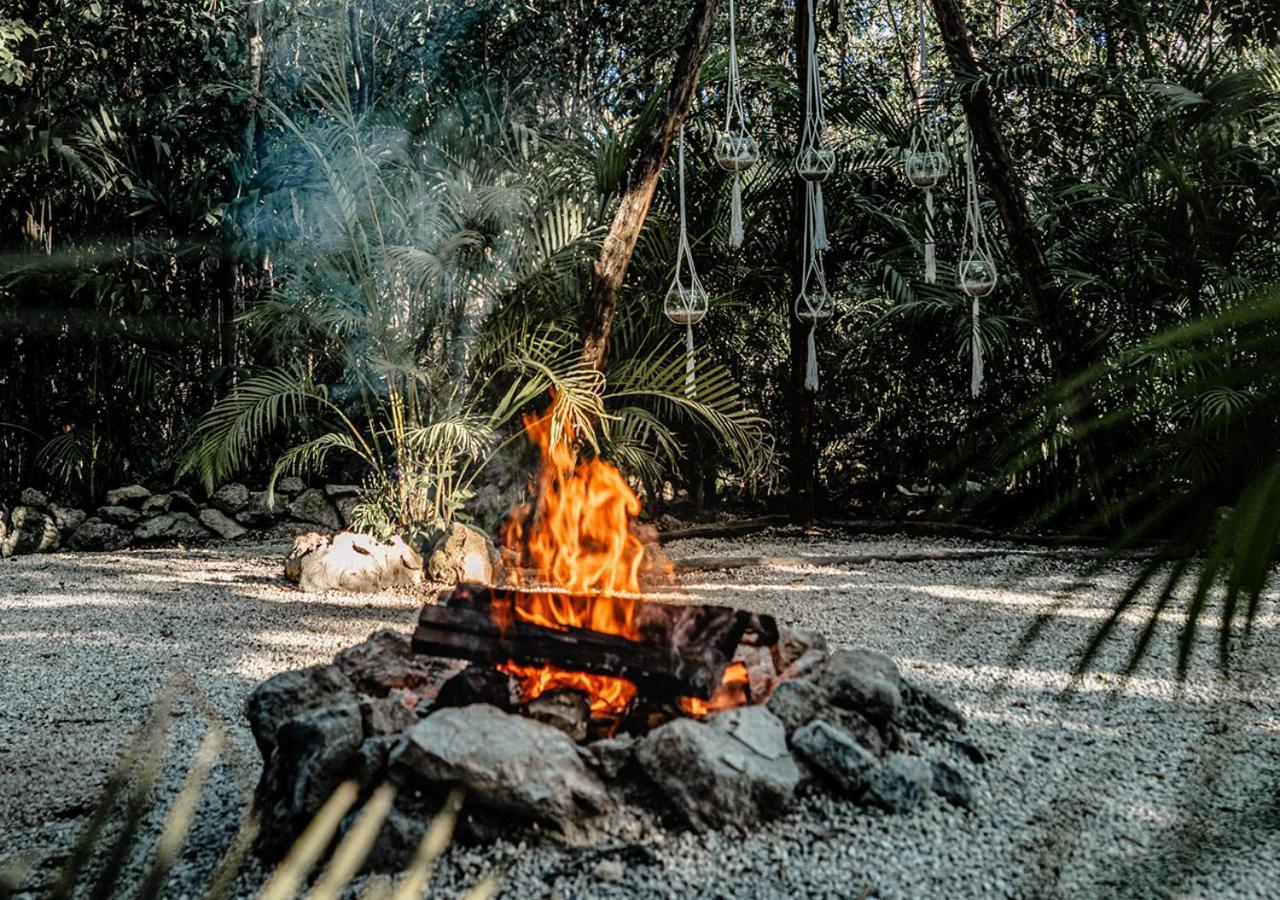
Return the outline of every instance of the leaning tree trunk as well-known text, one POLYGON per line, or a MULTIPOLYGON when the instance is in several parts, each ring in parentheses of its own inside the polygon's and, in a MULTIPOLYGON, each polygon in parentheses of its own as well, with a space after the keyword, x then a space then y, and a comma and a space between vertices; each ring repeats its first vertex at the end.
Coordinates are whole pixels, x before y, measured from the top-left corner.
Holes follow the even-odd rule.
MULTIPOLYGON (((804 523, 815 516, 816 476, 816 456, 814 426, 816 393, 805 386, 809 326, 799 320, 794 311, 794 300, 804 288, 805 265, 805 182, 792 170, 792 183, 790 251, 792 260, 792 290, 784 300, 784 315, 789 325, 789 349, 788 394, 790 413, 789 470, 789 515, 793 522, 804 523)), ((797 86, 803 98, 808 81, 808 4, 802 0, 795 2, 795 42, 797 86)))
MULTIPOLYGON (((987 184, 1007 232, 1012 259, 1025 286, 1038 325, 1046 341, 1050 364, 1060 382, 1085 371, 1102 360, 1099 345, 1087 339, 1083 323, 1074 316, 1050 269, 1046 255, 1044 241, 1029 212, 1025 191, 1018 179, 996 115, 990 90, 983 85, 962 90, 961 100, 973 139, 987 175, 987 184)), ((950 65, 961 82, 972 82, 979 74, 978 60, 960 0, 932 0, 950 65)), ((1081 465, 1101 504, 1107 504, 1107 495, 1101 483, 1097 461, 1103 458, 1087 430, 1076 439, 1081 465)), ((1065 411, 1073 425, 1081 426, 1097 418, 1098 412, 1091 402, 1065 411)))
POLYGON ((622 285, 641 229, 650 206, 665 158, 690 106, 718 13, 719 0, 695 0, 692 13, 685 31, 665 101, 645 136, 629 176, 629 185, 621 200, 593 270, 590 286, 583 305, 581 320, 583 361, 601 371, 607 359, 610 334, 617 309, 622 285))
MULTIPOLYGON (((1051 364, 1059 377, 1077 374, 1100 359, 1084 339, 1081 324, 1075 321, 1049 267, 1042 238, 1029 213, 1025 192, 1017 177, 1012 160, 1000 129, 989 88, 982 87, 962 90, 961 99, 973 138, 988 176, 988 185, 1008 235, 1012 258, 1025 284, 1037 322, 1048 344, 1051 364)), ((949 61, 958 78, 969 80, 979 76, 979 66, 960 0, 932 0, 949 61)))

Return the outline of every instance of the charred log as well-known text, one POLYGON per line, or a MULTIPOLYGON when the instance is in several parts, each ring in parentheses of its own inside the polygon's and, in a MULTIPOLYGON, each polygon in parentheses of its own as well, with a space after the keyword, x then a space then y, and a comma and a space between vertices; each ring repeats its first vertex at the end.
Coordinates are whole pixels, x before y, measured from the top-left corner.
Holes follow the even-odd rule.
POLYGON ((642 694, 663 697, 689 696, 707 700, 718 686, 740 643, 772 645, 779 634, 773 618, 724 607, 705 605, 684 606, 620 597, 560 594, 557 599, 590 608, 594 603, 632 604, 639 640, 579 627, 551 627, 524 620, 519 611, 520 591, 463 585, 441 596, 439 604, 423 606, 413 640, 415 652, 492 664, 546 665, 593 674, 625 678, 637 685, 642 694))

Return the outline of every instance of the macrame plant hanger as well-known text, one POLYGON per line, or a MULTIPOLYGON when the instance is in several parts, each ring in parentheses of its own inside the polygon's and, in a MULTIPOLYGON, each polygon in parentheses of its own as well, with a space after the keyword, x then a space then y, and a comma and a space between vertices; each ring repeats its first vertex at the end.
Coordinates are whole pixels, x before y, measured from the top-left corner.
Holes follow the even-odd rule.
POLYGON ((949 171, 949 164, 946 154, 940 150, 941 142, 929 110, 929 76, 927 17, 924 0, 918 0, 920 30, 919 67, 920 71, 918 104, 919 116, 904 163, 907 179, 913 186, 923 189, 925 205, 924 230, 924 253, 925 283, 936 284, 937 272, 934 221, 934 206, 932 189, 945 179, 949 171))
POLYGON ((819 386, 816 346, 816 326, 831 319, 833 302, 826 283, 822 254, 829 246, 825 222, 821 184, 834 170, 834 151, 821 145, 825 125, 819 67, 816 49, 816 31, 813 0, 807 0, 808 10, 807 71, 804 124, 795 162, 796 173, 805 181, 805 217, 803 225, 803 250, 804 268, 799 291, 794 304, 794 313, 799 321, 809 326, 805 386, 806 390, 817 391, 819 386))
POLYGON ((980 326, 980 299, 992 293, 997 284, 998 274, 988 240, 982 215, 974 159, 974 142, 970 133, 966 140, 964 159, 966 184, 966 203, 964 228, 961 245, 961 256, 957 271, 957 283, 961 291, 971 299, 971 338, 972 352, 971 375, 971 395, 976 398, 979 394, 984 376, 983 347, 980 326))
POLYGON ((729 244, 732 249, 742 246, 744 234, 741 187, 741 176, 759 161, 759 145, 747 129, 745 107, 743 103, 736 47, 736 15, 735 0, 729 0, 729 15, 728 81, 726 91, 726 110, 724 127, 718 138, 715 151, 715 159, 722 168, 733 173, 731 192, 731 220, 729 244))
POLYGON ((684 131, 681 125, 678 140, 677 158, 679 209, 679 234, 676 264, 672 282, 664 299, 664 313, 674 324, 686 326, 686 376, 685 393, 691 397, 696 395, 693 326, 704 318, 709 308, 708 295, 697 275, 688 239, 685 200, 684 159, 684 131))

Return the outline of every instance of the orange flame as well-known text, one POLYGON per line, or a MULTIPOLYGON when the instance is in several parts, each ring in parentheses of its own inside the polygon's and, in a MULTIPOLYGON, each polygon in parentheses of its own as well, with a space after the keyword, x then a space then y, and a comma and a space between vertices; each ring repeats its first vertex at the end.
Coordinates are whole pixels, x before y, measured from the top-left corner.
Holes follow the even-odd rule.
MULTIPOLYGON (((513 511, 503 531, 503 545, 515 554, 521 566, 531 568, 539 581, 574 592, 579 596, 546 592, 523 592, 514 610, 521 619, 549 627, 576 626, 635 640, 639 635, 632 602, 591 602, 594 595, 640 592, 640 574, 645 558, 645 544, 631 531, 631 523, 642 509, 638 498, 616 467, 598 459, 577 459, 572 423, 562 416, 556 436, 555 404, 544 414, 524 417, 525 429, 542 454, 536 489, 537 509, 521 508, 513 511)), ((620 714, 635 695, 636 685, 625 679, 569 671, 550 666, 521 666, 510 662, 501 668, 519 679, 526 700, 555 688, 576 688, 590 695, 593 714, 620 714)), ((514 580, 522 581, 518 568, 514 580)))
MULTIPOLYGON (((641 593, 641 574, 646 564, 646 547, 632 527, 642 508, 639 499, 616 467, 596 458, 580 459, 575 449, 573 424, 563 415, 557 420, 554 400, 547 413, 524 417, 527 434, 540 450, 541 463, 536 486, 537 510, 524 506, 513 510, 502 533, 503 545, 519 561, 512 578, 519 585, 524 577, 520 569, 528 567, 541 583, 573 592, 523 591, 518 596, 513 609, 518 618, 550 628, 579 627, 636 640, 640 637, 634 602, 614 595, 641 593)), ((573 688, 589 695, 594 716, 615 717, 622 714, 638 691, 628 679, 570 671, 551 666, 523 666, 510 661, 499 668, 518 679, 526 701, 555 688, 573 688)), ((727 667, 720 686, 709 700, 680 698, 680 708, 695 716, 747 703, 747 669, 739 662, 727 667)), ((670 575, 670 564, 662 564, 662 573, 670 575)))

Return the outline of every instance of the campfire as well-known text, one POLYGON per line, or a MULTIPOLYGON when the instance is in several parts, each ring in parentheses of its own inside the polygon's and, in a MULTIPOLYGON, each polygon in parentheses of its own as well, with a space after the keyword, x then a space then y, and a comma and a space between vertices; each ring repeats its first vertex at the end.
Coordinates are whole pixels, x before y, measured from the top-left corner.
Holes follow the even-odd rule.
POLYGON ((547 412, 525 418, 527 434, 539 450, 541 460, 531 503, 513 509, 502 536, 510 566, 511 589, 466 584, 442 595, 438 603, 424 607, 413 641, 414 650, 429 655, 461 658, 496 669, 517 680, 522 704, 556 692, 560 703, 573 705, 573 694, 581 695, 589 711, 593 736, 646 727, 678 713, 699 716, 766 697, 751 698, 746 665, 733 661, 740 647, 769 647, 779 636, 773 619, 719 606, 681 604, 647 598, 645 588, 672 587, 671 569, 655 539, 638 524, 641 502, 617 468, 598 458, 578 458, 572 422, 557 413, 554 402, 547 412))
POLYGON ((955 760, 982 761, 981 750, 955 736, 964 719, 951 704, 903 678, 890 657, 868 650, 830 650, 821 633, 778 626, 772 617, 693 601, 679 593, 655 537, 637 523, 641 502, 618 470, 598 458, 578 457, 572 424, 552 410, 526 420, 527 432, 542 454, 530 504, 513 510, 502 537, 507 565, 503 585, 461 584, 424 604, 412 637, 390 628, 338 653, 332 663, 277 675, 254 690, 246 710, 265 765, 256 801, 263 823, 258 852, 277 859, 343 780, 354 780, 365 792, 384 782, 396 788, 394 805, 368 864, 376 869, 404 866, 426 835, 426 824, 458 786, 466 791, 465 833, 486 840, 528 823, 575 844, 630 839, 675 817, 696 830, 749 825, 794 809, 806 781, 850 802, 908 813, 932 794, 964 807, 973 799, 955 760))

